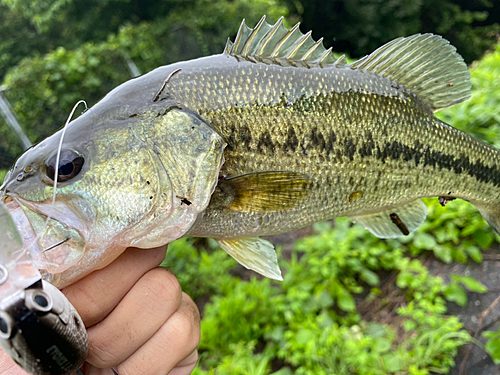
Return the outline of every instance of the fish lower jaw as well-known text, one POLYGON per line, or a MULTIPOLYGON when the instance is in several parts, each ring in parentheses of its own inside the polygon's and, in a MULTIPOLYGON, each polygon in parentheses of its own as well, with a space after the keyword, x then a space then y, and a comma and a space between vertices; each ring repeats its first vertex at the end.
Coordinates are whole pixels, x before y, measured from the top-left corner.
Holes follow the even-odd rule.
POLYGON ((7 208, 22 239, 29 253, 36 253, 40 252, 37 241, 37 236, 29 220, 23 210, 21 206, 16 199, 12 198, 13 199, 4 199, 7 208))
POLYGON ((47 276, 46 279, 51 279, 48 275, 60 273, 77 263, 84 253, 86 241, 81 232, 37 210, 37 208, 42 205, 29 203, 26 205, 24 201, 20 199, 14 199, 9 205, 11 214, 18 230, 26 244, 34 266, 47 276))

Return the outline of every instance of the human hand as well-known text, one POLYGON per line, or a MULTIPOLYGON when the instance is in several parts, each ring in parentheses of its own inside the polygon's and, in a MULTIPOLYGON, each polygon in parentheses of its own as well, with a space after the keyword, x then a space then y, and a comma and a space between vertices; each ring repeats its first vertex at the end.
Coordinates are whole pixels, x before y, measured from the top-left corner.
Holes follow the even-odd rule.
MULTIPOLYGON (((182 375, 189 375, 196 365, 198 357, 197 348, 200 337, 200 319, 198 309, 190 297, 183 293, 175 276, 167 270, 157 267, 164 259, 167 246, 147 250, 130 248, 104 269, 96 271, 79 281, 66 287, 62 291, 80 314, 87 328, 89 339, 89 352, 87 360, 82 369, 85 375, 112 375, 114 371, 120 375, 155 375, 159 374, 182 375)), ((0 350, 0 375, 27 375, 10 358, 6 353, 0 350)))

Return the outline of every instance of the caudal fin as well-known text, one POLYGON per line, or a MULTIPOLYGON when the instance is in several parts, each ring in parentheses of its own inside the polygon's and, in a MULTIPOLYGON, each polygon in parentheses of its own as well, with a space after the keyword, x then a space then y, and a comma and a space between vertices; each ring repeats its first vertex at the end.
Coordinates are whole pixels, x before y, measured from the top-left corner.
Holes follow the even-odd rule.
POLYGON ((492 207, 483 207, 479 205, 476 205, 476 207, 479 211, 483 217, 494 230, 499 234, 500 234, 500 211, 495 209, 492 207))

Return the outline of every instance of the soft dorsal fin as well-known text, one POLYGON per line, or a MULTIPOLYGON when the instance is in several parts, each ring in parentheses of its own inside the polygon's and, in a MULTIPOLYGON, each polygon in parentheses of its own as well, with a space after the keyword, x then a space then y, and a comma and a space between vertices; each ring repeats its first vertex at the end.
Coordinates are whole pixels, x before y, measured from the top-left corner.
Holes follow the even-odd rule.
POLYGON ((301 66, 310 67, 340 65, 346 65, 344 55, 337 60, 331 52, 331 48, 326 50, 322 44, 323 38, 315 42, 311 36, 311 32, 304 34, 299 30, 300 22, 289 30, 283 26, 283 16, 273 25, 267 24, 265 15, 253 29, 249 28, 243 20, 234 42, 228 41, 224 50, 224 54, 234 56, 240 59, 256 62, 263 62, 269 64, 277 64, 283 66, 301 66))
POLYGON ((431 34, 418 34, 404 38, 398 38, 384 45, 365 57, 349 65, 353 69, 365 70, 390 79, 419 97, 435 112, 467 100, 471 95, 471 86, 470 75, 463 59, 449 42, 440 36, 431 34))

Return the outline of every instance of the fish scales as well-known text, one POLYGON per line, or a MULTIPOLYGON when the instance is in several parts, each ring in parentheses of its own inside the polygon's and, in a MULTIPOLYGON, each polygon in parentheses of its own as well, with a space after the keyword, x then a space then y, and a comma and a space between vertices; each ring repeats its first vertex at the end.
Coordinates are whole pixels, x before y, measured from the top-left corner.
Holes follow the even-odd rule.
POLYGON ((418 98, 388 79, 381 79, 369 73, 343 68, 301 68, 248 64, 248 67, 233 66, 183 75, 181 70, 169 84, 169 97, 199 111, 228 143, 225 153, 226 160, 220 172, 226 176, 236 176, 257 171, 287 169, 303 173, 314 180, 313 191, 307 201, 287 212, 266 212, 249 215, 227 210, 217 204, 217 194, 224 194, 217 189, 204 217, 191 231, 191 235, 212 236, 234 236, 242 232, 253 235, 263 235, 292 230, 333 216, 355 216, 362 212, 376 212, 398 206, 422 197, 451 195, 475 202, 498 195, 497 188, 500 181, 498 151, 437 120, 418 98), (357 190, 363 191, 363 198, 348 202, 348 195, 357 190))
POLYGON ((347 64, 344 58, 335 59, 329 51, 296 28, 286 29, 281 20, 270 26, 264 19, 252 30, 243 23, 234 42, 228 42, 223 54, 161 67, 117 87, 91 109, 69 124, 63 140, 63 166, 55 166, 61 130, 18 158, 0 191, 23 209, 35 232, 40 234, 38 265, 51 264, 47 274, 61 287, 114 260, 126 246, 155 247, 187 235, 214 238, 222 248, 243 265, 273 279, 282 279, 273 245, 258 236, 282 233, 337 216, 348 216, 380 238, 391 238, 411 234, 424 220, 428 210, 419 198, 436 196, 444 203, 457 197, 472 202, 498 233, 500 229, 500 152, 436 119, 432 113, 469 99, 471 84, 467 67, 452 45, 437 35, 427 34, 395 39, 355 63, 347 64), (51 205, 55 170, 59 178, 55 205, 51 205), (62 243, 45 253, 48 244, 62 243), (50 230, 43 224, 50 215, 50 230))

